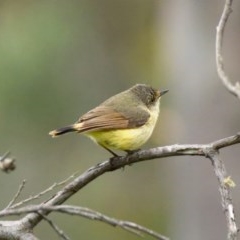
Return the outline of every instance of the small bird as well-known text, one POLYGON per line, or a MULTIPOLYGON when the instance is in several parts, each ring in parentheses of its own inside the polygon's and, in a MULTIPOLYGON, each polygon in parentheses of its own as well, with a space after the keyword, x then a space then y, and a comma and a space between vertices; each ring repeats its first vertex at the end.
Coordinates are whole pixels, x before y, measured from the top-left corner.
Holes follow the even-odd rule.
POLYGON ((128 153, 138 150, 150 137, 156 124, 160 110, 160 99, 162 95, 168 92, 168 90, 161 91, 153 89, 152 87, 144 84, 137 84, 129 89, 113 96, 108 99, 79 118, 77 122, 71 125, 54 130, 48 133, 53 137, 70 132, 82 133, 89 137, 98 144, 110 152, 114 156, 119 156, 111 150, 113 149, 126 151, 128 153))

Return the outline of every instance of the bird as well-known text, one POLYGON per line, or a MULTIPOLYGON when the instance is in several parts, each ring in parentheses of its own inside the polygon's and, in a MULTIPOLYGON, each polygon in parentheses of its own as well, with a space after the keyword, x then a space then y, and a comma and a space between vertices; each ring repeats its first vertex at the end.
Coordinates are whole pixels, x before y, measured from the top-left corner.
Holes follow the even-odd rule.
POLYGON ((119 150, 126 151, 128 154, 138 150, 151 136, 159 115, 160 109, 160 98, 170 90, 164 90, 162 91, 155 89, 148 85, 144 84, 137 84, 132 87, 109 98, 98 106, 89 111, 80 117, 75 123, 49 132, 52 137, 54 137, 71 132, 81 133, 89 137, 99 145, 111 153, 114 157, 119 156, 112 150, 119 150))

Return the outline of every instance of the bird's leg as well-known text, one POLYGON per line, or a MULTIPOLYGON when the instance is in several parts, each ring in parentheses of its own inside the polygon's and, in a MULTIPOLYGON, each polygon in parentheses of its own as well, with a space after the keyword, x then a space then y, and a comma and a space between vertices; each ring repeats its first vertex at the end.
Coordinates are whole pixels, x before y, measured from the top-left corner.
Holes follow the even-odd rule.
POLYGON ((99 145, 109 152, 115 157, 119 157, 119 155, 118 155, 111 150, 105 146, 101 144, 98 143, 99 145))
POLYGON ((113 165, 115 165, 113 163, 115 159, 119 157, 119 155, 118 155, 114 152, 105 146, 101 144, 98 144, 113 155, 114 156, 110 158, 110 164, 113 165))
POLYGON ((104 146, 101 145, 103 148, 110 152, 113 156, 114 157, 119 157, 119 155, 118 155, 114 152, 108 148, 104 146))

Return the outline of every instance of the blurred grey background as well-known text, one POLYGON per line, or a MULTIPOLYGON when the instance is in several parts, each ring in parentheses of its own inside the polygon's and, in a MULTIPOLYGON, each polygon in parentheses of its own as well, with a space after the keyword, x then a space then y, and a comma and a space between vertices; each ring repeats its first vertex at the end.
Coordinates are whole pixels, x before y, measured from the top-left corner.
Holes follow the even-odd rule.
MULTIPOLYGON (((161 115, 151 140, 143 148, 149 148, 168 144, 205 143, 232 135, 239 131, 240 102, 226 91, 217 76, 215 65, 215 30, 225 1, 141 0, 95 0, 7 1, 0 1, 0 70, 1 74, 0 87, 0 155, 9 149, 17 160, 17 169, 11 174, 0 173, 0 187, 1 191, 0 208, 4 208, 16 192, 23 179, 27 179, 27 184, 21 196, 25 198, 47 188, 55 182, 65 179, 76 171, 80 173, 92 166, 110 157, 108 152, 97 146, 87 138, 74 134, 51 140, 47 133, 51 130, 72 123, 81 115, 107 98, 138 83, 145 83, 161 89, 170 89, 169 93, 162 98, 161 115)), ((213 240, 226 239, 226 223, 221 207, 218 184, 209 160, 198 157, 178 157, 161 159, 140 163, 100 177, 70 199, 67 203, 88 207, 117 218, 136 222, 168 236, 172 239, 185 240, 193 240, 208 239, 213 240)), ((51 213, 50 217, 73 239, 135 240, 140 238, 125 231, 84 219, 51 213)), ((240 3, 236 0, 233 5, 233 12, 228 22, 224 40, 224 54, 226 71, 233 80, 239 80, 240 44, 240 3)), ((236 145, 221 151, 227 170, 238 186, 232 190, 237 216, 239 215, 240 187, 239 161, 240 147, 236 145)), ((59 239, 48 224, 43 222, 35 230, 40 239, 59 239)))

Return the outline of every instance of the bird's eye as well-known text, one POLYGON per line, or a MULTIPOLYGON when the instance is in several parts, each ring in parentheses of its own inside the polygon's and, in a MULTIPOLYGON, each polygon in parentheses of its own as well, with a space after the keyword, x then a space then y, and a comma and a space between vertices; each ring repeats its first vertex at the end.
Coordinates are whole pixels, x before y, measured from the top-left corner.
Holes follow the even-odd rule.
POLYGON ((149 95, 147 100, 149 104, 153 103, 154 101, 155 100, 153 95, 149 95))

